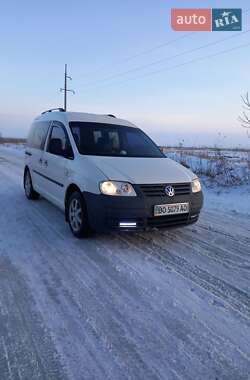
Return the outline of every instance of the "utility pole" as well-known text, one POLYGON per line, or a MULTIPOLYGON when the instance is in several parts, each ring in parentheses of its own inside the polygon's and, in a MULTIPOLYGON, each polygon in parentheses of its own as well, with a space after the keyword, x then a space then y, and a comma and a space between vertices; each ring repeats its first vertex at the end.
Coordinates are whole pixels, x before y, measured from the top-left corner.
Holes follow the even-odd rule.
POLYGON ((74 94, 75 94, 75 91, 67 88, 67 79, 73 80, 72 79, 71 77, 67 75, 67 64, 65 64, 64 81, 64 88, 60 88, 60 92, 63 92, 64 94, 64 110, 67 111, 67 93, 70 92, 74 94))

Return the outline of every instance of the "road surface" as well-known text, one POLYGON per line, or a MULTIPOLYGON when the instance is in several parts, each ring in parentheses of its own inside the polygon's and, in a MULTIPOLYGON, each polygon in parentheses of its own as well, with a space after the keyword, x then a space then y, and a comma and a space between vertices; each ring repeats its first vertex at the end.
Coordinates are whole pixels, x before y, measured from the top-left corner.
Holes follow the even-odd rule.
POLYGON ((167 231, 155 231, 148 233, 114 233, 97 235, 87 240, 77 240, 71 234, 61 212, 45 200, 31 201, 26 200, 22 186, 22 159, 8 149, 0 149, 0 380, 30 379, 39 379, 120 380, 127 379, 143 380, 170 379, 222 379, 231 380, 250 379, 250 223, 249 216, 233 213, 223 213, 212 209, 204 210, 199 222, 195 225, 167 231))

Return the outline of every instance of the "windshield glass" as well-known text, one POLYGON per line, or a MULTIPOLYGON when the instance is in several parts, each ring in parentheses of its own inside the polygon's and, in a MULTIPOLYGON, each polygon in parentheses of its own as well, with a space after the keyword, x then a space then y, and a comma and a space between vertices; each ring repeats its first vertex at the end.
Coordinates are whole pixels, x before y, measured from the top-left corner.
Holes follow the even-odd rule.
POLYGON ((76 144, 80 153, 85 155, 108 156, 131 157, 152 157, 154 158, 165 157, 155 143, 143 132, 137 128, 122 126, 111 124, 87 122, 70 122, 69 124, 76 144))

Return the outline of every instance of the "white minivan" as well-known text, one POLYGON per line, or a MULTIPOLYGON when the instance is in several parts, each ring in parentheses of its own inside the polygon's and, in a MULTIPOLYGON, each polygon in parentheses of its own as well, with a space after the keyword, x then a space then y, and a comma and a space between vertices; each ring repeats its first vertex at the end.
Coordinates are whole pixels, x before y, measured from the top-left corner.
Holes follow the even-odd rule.
POLYGON ((28 199, 37 199, 40 195, 47 199, 64 211, 66 220, 69 224, 71 230, 76 237, 87 237, 92 230, 103 231, 112 229, 121 230, 135 230, 151 228, 163 228, 179 225, 186 225, 197 221, 203 202, 203 197, 199 180, 191 171, 174 161, 166 157, 152 140, 140 129, 128 121, 119 119, 112 115, 101 115, 73 112, 66 112, 62 109, 57 109, 44 112, 34 120, 29 134, 25 153, 24 184, 25 193, 28 199))

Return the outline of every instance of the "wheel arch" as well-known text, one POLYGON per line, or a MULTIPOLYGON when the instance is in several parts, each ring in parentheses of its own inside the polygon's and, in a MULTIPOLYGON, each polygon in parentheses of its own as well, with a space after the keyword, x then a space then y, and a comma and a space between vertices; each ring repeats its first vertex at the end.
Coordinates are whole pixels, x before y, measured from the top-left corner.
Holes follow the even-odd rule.
POLYGON ((23 187, 25 187, 25 182, 24 184, 25 179, 25 175, 27 171, 30 171, 29 167, 27 166, 29 165, 25 165, 24 170, 23 174, 24 172, 23 179, 23 187))
POLYGON ((71 183, 70 186, 69 184, 65 193, 65 198, 64 202, 65 208, 65 219, 68 223, 68 202, 70 197, 72 193, 76 192, 80 192, 78 193, 82 194, 82 192, 79 187, 75 183, 71 183))

